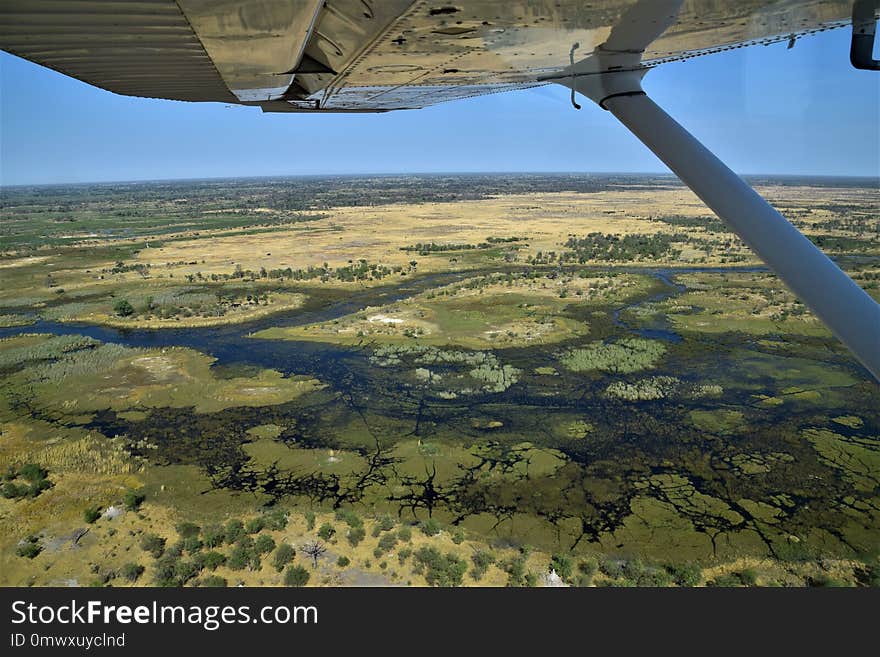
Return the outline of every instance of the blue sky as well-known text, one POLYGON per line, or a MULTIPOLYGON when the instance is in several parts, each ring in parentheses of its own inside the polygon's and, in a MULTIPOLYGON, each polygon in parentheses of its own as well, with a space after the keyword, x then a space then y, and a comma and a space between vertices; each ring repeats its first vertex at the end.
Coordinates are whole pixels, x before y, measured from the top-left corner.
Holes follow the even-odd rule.
MULTIPOLYGON (((4 53, 0 53, 0 185, 123 180, 344 173, 491 171, 665 171, 665 167, 607 113, 584 100, 581 112, 570 107, 567 89, 553 86, 444 104, 422 110, 373 115, 269 115, 252 108, 128 98, 100 90, 4 53)), ((849 30, 839 29, 799 40, 791 51, 783 44, 753 47, 662 66, 648 74, 643 85, 651 96, 739 173, 772 173, 880 176, 880 74, 853 70, 848 62, 849 30)))

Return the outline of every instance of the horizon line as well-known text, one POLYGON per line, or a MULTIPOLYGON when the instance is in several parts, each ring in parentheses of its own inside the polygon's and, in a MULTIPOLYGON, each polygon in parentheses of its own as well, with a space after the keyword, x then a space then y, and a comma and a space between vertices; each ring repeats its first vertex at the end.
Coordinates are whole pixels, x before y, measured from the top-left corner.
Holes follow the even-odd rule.
MULTIPOLYGON (((0 181, 0 189, 39 187, 67 187, 97 185, 132 184, 251 180, 310 178, 392 177, 397 176, 463 176, 542 175, 549 176, 558 175, 629 176, 645 177, 656 176, 672 178, 680 182, 673 172, 665 171, 574 171, 558 170, 532 171, 521 170, 517 171, 458 171, 362 172, 332 173, 328 172, 312 173, 292 173, 164 178, 138 178, 109 180, 41 182, 6 184, 0 181)), ((880 175, 857 174, 797 173, 752 173, 736 173, 743 178, 788 178, 870 180, 880 182, 880 175)))

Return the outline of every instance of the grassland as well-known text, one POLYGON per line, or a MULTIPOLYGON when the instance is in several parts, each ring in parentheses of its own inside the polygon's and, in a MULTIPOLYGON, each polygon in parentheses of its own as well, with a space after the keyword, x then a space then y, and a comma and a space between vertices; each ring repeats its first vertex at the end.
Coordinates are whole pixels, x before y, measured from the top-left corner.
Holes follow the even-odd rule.
MULTIPOLYGON (((308 580, 308 585, 877 585, 880 526, 880 428, 875 383, 810 313, 688 192, 667 178, 383 178, 364 183, 370 198, 351 193, 351 183, 263 181, 17 191, 4 200, 4 253, 0 259, 0 454, 6 495, 0 503, 0 585, 274 585, 308 580), (328 550, 314 563, 303 550, 317 540, 328 550)), ((876 298, 880 292, 877 190, 862 184, 760 181, 760 188, 876 298)))

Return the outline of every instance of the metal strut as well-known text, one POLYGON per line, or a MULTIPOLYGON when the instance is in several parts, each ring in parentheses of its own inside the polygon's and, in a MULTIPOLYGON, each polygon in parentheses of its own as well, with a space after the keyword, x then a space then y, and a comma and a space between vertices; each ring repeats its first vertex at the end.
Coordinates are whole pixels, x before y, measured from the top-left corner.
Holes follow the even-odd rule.
POLYGON ((633 71, 580 76, 558 81, 589 97, 608 110, 661 160, 738 235, 754 250, 757 254, 851 351, 876 379, 880 382, 880 305, 766 201, 643 92, 640 81, 644 71, 633 71))

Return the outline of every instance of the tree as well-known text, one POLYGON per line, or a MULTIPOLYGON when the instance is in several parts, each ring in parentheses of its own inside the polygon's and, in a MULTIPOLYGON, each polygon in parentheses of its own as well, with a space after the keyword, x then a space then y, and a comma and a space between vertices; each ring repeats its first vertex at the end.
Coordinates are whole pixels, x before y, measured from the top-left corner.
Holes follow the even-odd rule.
POLYGON ((251 555, 250 551, 243 547, 237 546, 232 551, 228 560, 228 566, 233 570, 242 570, 247 566, 251 559, 251 555))
POLYGON ((330 540, 336 532, 335 528, 329 523, 325 523, 319 528, 318 535, 319 537, 325 540, 330 540))
POLYGON ((220 566, 227 562, 226 556, 219 552, 213 550, 208 552, 203 553, 196 556, 195 561, 201 568, 205 568, 213 571, 220 566))
POLYGON ((289 543, 281 543, 276 550, 273 561, 273 565, 277 572, 281 572, 295 557, 295 549, 289 543))
POLYGON ((261 534, 257 538, 255 542, 255 550, 257 554, 265 554, 271 552, 275 547, 275 541, 270 536, 261 534))
POLYGON ((290 566, 285 573, 284 582, 286 586, 293 586, 298 587, 305 586, 308 582, 310 578, 310 574, 306 569, 301 566, 290 566))
POLYGON ((452 553, 442 554, 434 547, 422 547, 414 553, 413 557, 416 567, 413 572, 424 572, 427 583, 432 586, 448 587, 453 586, 460 586, 467 567, 466 562, 452 553))
POLYGON ((239 520, 231 520, 226 524, 225 533, 225 539, 228 544, 236 543, 245 533, 243 523, 239 520))
POLYGON ((113 309, 116 314, 121 317, 127 317, 133 315, 135 311, 133 307, 127 299, 121 299, 114 304, 113 309))
POLYGON ((225 529, 218 525, 212 525, 205 528, 203 532, 203 538, 205 546, 212 548, 216 548, 223 544, 225 537, 225 529))
POLYGON ((318 558, 322 556, 327 550, 326 546, 319 541, 315 541, 306 544, 303 548, 303 552, 311 557, 313 560, 314 567, 317 567, 318 558))
POLYGON ((142 565, 134 563, 125 563, 120 570, 120 575, 130 582, 135 582, 143 573, 145 569, 142 565))
POLYGON ((157 559, 163 555, 166 543, 166 539, 154 534, 147 534, 142 537, 140 545, 142 549, 150 554, 157 559))

